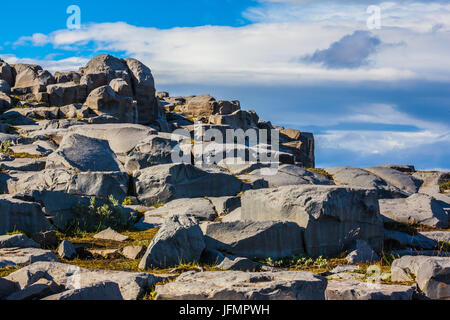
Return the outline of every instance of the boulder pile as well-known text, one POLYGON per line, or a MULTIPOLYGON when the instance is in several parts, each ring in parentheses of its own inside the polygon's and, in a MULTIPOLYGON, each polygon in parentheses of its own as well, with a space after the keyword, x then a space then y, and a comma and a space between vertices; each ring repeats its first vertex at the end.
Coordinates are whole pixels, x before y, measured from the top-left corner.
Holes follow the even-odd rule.
POLYGON ((450 299, 450 231, 449 226, 450 198, 442 186, 450 180, 449 172, 422 172, 409 165, 383 165, 367 168, 340 167, 315 169, 314 135, 298 130, 275 126, 260 119, 255 110, 242 110, 240 101, 221 101, 209 95, 173 97, 167 92, 156 92, 151 70, 138 60, 99 55, 76 72, 49 72, 36 65, 0 63, 0 275, 0 300, 53 300, 138 299, 148 297, 159 299, 307 299, 350 300, 383 299, 401 300, 422 299, 450 299), (218 139, 230 133, 241 132, 244 138, 218 139), (80 267, 99 260, 103 267, 80 267), (250 161, 256 154, 266 160, 250 161), (383 263, 394 260, 389 271, 383 263), (117 269, 118 262, 128 266, 122 270, 117 269), (113 261, 110 269, 104 262, 113 261), (378 283, 373 287, 368 278, 378 283))

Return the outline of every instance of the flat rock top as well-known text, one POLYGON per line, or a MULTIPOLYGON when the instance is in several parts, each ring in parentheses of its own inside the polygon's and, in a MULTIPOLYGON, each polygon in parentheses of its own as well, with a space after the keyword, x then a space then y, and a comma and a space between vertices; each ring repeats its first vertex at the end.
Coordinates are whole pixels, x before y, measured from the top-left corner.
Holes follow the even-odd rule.
POLYGON ((308 291, 303 294, 314 296, 323 297, 323 291, 326 285, 326 279, 309 272, 288 271, 278 272, 267 272, 257 273, 234 271, 225 271, 223 272, 203 272, 199 273, 189 272, 183 274, 174 281, 165 285, 157 285, 156 290, 158 294, 157 299, 182 299, 186 298, 199 299, 253 299, 257 298, 274 299, 284 298, 285 299, 296 299, 299 292, 303 290, 308 291))
POLYGON ((95 235, 94 236, 95 239, 109 240, 121 242, 128 240, 129 238, 128 236, 122 235, 119 233, 110 228, 107 229, 100 232, 95 235))

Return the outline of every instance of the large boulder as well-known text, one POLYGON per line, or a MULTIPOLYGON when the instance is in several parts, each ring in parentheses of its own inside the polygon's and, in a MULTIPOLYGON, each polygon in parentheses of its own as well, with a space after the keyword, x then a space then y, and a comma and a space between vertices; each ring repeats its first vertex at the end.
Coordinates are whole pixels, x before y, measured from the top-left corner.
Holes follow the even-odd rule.
POLYGON ((121 96, 132 97, 133 95, 132 89, 127 81, 121 78, 116 78, 118 79, 113 79, 109 84, 109 85, 117 94, 121 96))
POLYGON ((239 193, 241 189, 242 182, 232 175, 218 172, 216 173, 211 173, 187 164, 168 164, 150 167, 135 173, 135 177, 136 193, 139 200, 149 205, 164 203, 170 200, 185 198, 191 198, 209 196, 213 197, 222 196, 233 196, 239 193))
POLYGON ((325 294, 327 300, 392 300, 396 301, 401 300, 412 300, 415 289, 414 286, 377 284, 370 283, 349 279, 348 280, 336 281, 332 280, 328 282, 327 288, 325 294))
POLYGON ((59 148, 47 158, 46 168, 49 169, 66 168, 75 169, 83 172, 88 171, 120 171, 122 166, 111 149, 107 141, 92 138, 77 134, 66 134, 60 144, 59 148))
POLYGON ((116 155, 125 158, 128 153, 139 143, 143 140, 149 137, 158 134, 156 130, 146 126, 135 124, 99 124, 77 125, 71 126, 67 129, 63 129, 38 131, 32 134, 31 137, 38 137, 43 135, 59 143, 60 143, 66 134, 71 133, 77 133, 92 138, 108 141, 111 148, 116 155))
POLYGON ((8 108, 10 107, 12 103, 12 99, 6 94, 4 92, 0 92, 0 108, 8 108))
POLYGON ((82 85, 71 82, 66 82, 47 86, 47 91, 49 99, 49 105, 54 106, 64 106, 76 103, 85 103, 87 96, 87 89, 86 85, 82 85))
POLYGON ((160 227, 166 219, 172 216, 190 216, 195 218, 200 221, 213 221, 218 215, 213 205, 208 199, 202 198, 194 198, 192 199, 179 199, 168 202, 167 204, 159 208, 145 212, 143 218, 136 226, 138 229, 143 230, 160 227))
POLYGON ((138 60, 131 58, 125 59, 130 74, 132 86, 137 104, 138 123, 143 124, 148 124, 161 118, 162 116, 162 109, 159 105, 155 95, 155 91, 154 80, 150 69, 138 60))
POLYGON ((291 222, 273 222, 269 221, 265 222, 239 221, 234 222, 226 222, 208 223, 202 226, 205 236, 207 249, 216 250, 232 254, 236 256, 252 258, 270 258, 277 259, 296 256, 305 253, 303 239, 303 234, 304 230, 295 223, 291 222))
POLYGON ((383 222, 379 210, 376 192, 371 190, 330 186, 318 186, 303 185, 299 186, 288 186, 272 189, 251 190, 245 192, 241 199, 242 205, 242 219, 256 221, 269 221, 278 220, 295 222, 305 229, 304 235, 306 252, 312 256, 334 256, 351 247, 355 240, 366 240, 378 252, 381 248, 384 236, 383 231, 383 222))
POLYGON ((391 220, 403 223, 424 225, 432 227, 443 228, 448 228, 449 216, 442 206, 441 202, 430 196, 425 194, 414 194, 405 199, 383 199, 379 200, 380 212, 387 220, 391 220))
POLYGON ((56 83, 63 83, 72 82, 78 84, 80 84, 81 76, 81 74, 77 72, 71 71, 69 72, 56 72, 55 71, 54 76, 56 83))
POLYGON ((0 79, 0 92, 1 92, 5 94, 10 94, 11 90, 11 88, 8 82, 4 80, 0 79))
POLYGON ((13 70, 9 64, 4 61, 0 59, 0 78, 8 83, 10 87, 13 87, 14 85, 15 80, 14 79, 14 75, 13 70))
POLYGON ((67 192, 74 195, 85 196, 93 196, 99 198, 107 199, 109 196, 113 196, 117 200, 121 201, 128 196, 129 182, 130 179, 128 173, 124 172, 81 172, 79 173, 74 173, 71 180, 67 186, 67 192))
POLYGON ((17 283, 3 278, 0 278, 0 300, 4 299, 18 291, 20 289, 17 283))
POLYGON ((214 114, 218 113, 219 106, 216 100, 208 94, 197 96, 189 100, 187 104, 181 107, 181 110, 185 113, 191 116, 196 118, 201 117, 209 117, 214 114))
POLYGON ((365 169, 368 171, 380 177, 387 182, 401 190, 409 195, 417 193, 423 181, 416 179, 411 175, 391 168, 385 167, 372 167, 365 169))
POLYGON ((407 197, 406 193, 402 191, 398 188, 392 185, 376 175, 366 170, 352 167, 334 167, 332 168, 327 168, 326 170, 331 176, 332 174, 335 184, 341 186, 348 186, 369 189, 373 189, 377 190, 379 198, 390 198, 407 197))
POLYGON ((172 155, 174 150, 178 143, 177 141, 171 139, 171 135, 167 133, 158 133, 158 135, 152 135, 142 141, 130 152, 126 158, 125 169, 128 171, 140 170, 155 165, 172 163, 172 155))
POLYGON ((58 261, 58 260, 53 252, 49 250, 45 250, 38 248, 4 248, 0 250, 0 268, 4 268, 11 267, 16 268, 26 266, 33 263, 42 261, 49 262, 54 262, 58 261))
POLYGON ((124 300, 119 287, 117 283, 112 282, 108 281, 103 281, 105 282, 100 282, 78 289, 67 290, 63 292, 48 296, 41 300, 60 301, 94 301, 98 300, 103 301, 109 301, 124 300))
POLYGON ((86 100, 86 104, 91 110, 100 115, 107 115, 115 117, 119 122, 126 123, 136 123, 137 119, 136 106, 133 101, 130 97, 119 96, 110 86, 101 86, 90 93, 86 100))
POLYGON ((0 236, 0 248, 40 248, 40 245, 23 234, 14 234, 12 235, 6 235, 0 236))
POLYGON ((89 61, 85 67, 80 68, 79 72, 82 76, 81 83, 87 84, 88 88, 88 93, 95 89, 99 87, 104 86, 109 84, 112 79, 121 78, 130 83, 130 77, 127 66, 126 62, 122 59, 111 56, 112 55, 103 54, 95 57, 89 61))
POLYGON ((203 272, 199 273, 189 272, 183 274, 174 281, 166 284, 156 286, 157 300, 266 300, 324 300, 325 297, 326 279, 309 272, 291 272, 287 271, 279 272, 272 272, 252 273, 237 271, 227 271, 223 272, 203 272))
POLYGON ((212 115, 209 119, 209 123, 217 125, 228 125, 234 129, 242 129, 245 131, 252 128, 257 128, 259 118, 255 111, 251 110, 250 111, 244 110, 237 110, 231 114, 223 115, 212 115))
POLYGON ((26 64, 14 64, 13 67, 15 75, 15 82, 14 87, 19 88, 33 88, 33 93, 44 92, 47 85, 55 84, 55 80, 51 73, 46 70, 43 70, 40 66, 36 65, 26 64))
POLYGON ((285 164, 287 165, 281 165, 278 169, 276 175, 266 175, 264 171, 266 169, 257 169, 248 174, 239 176, 243 180, 253 184, 253 189, 266 188, 272 188, 290 185, 308 185, 312 184, 317 185, 333 185, 333 182, 324 176, 316 172, 310 171, 298 166, 285 164))
POLYGON ((8 195, 0 195, 0 235, 18 230, 30 233, 35 233, 54 229, 46 218, 41 205, 37 203, 24 201, 16 199, 8 195))
POLYGON ((435 299, 450 300, 450 286, 449 282, 450 276, 450 257, 405 256, 394 261, 391 266, 392 280, 400 282, 407 281, 416 281, 421 291, 430 299, 435 299))
POLYGON ((152 267, 162 267, 160 268, 175 266, 181 263, 191 263, 199 261, 202 253, 205 248, 205 243, 202 231, 198 225, 196 219, 185 216, 173 216, 167 220, 151 242, 138 267, 144 269, 152 267))
POLYGON ((43 278, 54 281, 58 285, 64 286, 66 290, 76 290, 88 287, 100 282, 108 281, 117 284, 124 300, 135 300, 141 297, 147 288, 151 287, 164 279, 162 276, 146 273, 134 273, 118 271, 90 270, 67 264, 52 262, 38 262, 21 269, 7 276, 6 279, 17 283, 22 290, 28 287, 37 281, 43 278))

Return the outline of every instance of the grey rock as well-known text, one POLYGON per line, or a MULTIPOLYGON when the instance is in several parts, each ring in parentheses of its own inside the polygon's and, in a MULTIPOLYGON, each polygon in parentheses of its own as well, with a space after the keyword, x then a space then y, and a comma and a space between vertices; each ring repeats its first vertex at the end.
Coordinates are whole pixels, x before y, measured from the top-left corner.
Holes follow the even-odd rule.
POLYGON ((132 260, 140 259, 145 254, 146 250, 147 249, 143 246, 127 246, 122 249, 121 254, 126 258, 132 260))
POLYGON ((47 91, 49 99, 49 106, 64 106, 76 103, 85 103, 87 96, 87 86, 74 83, 75 82, 67 82, 65 83, 60 83, 52 85, 47 86, 47 91))
POLYGON ((48 296, 59 293, 65 289, 58 285, 53 281, 42 278, 31 285, 22 290, 16 292, 8 296, 6 300, 14 301, 33 300, 39 300, 48 296))
POLYGON ((20 288, 17 283, 3 278, 0 278, 0 299, 4 299, 14 293, 20 290, 20 288))
POLYGON ((135 59, 129 58, 125 60, 130 73, 131 80, 135 95, 135 99, 137 102, 137 118, 139 124, 146 124, 159 119, 162 117, 162 110, 160 110, 155 94, 154 80, 150 69, 139 61, 135 59))
POLYGON ((380 177, 384 180, 406 193, 410 195, 418 192, 420 186, 422 182, 416 179, 412 176, 408 174, 391 168, 381 167, 373 167, 365 169, 370 172, 380 177))
POLYGON ((93 301, 98 300, 105 301, 124 300, 119 287, 117 283, 104 281, 97 283, 78 289, 74 289, 65 291, 61 293, 49 296, 42 300, 72 301, 70 300, 80 301, 93 301))
POLYGON ((45 232, 41 232, 33 234, 31 238, 36 242, 43 248, 55 248, 58 246, 59 240, 56 231, 49 231, 45 232))
POLYGON ((242 219, 256 221, 268 221, 279 220, 295 222, 305 229, 304 235, 306 252, 312 256, 332 256, 340 254, 347 247, 351 246, 354 240, 366 240, 375 251, 380 251, 384 237, 383 228, 383 222, 380 215, 376 191, 370 190, 329 186, 319 186, 303 185, 301 186, 288 186, 272 189, 254 190, 246 191, 242 197, 242 219))
POLYGON ((0 268, 13 267, 21 267, 26 266, 32 264, 36 262, 45 261, 51 261, 53 262, 58 260, 52 251, 35 248, 4 248, 0 250, 0 268))
POLYGON ((72 71, 70 72, 55 72, 54 76, 56 81, 56 83, 62 83, 73 82, 77 84, 80 84, 81 76, 82 75, 76 72, 72 71))
POLYGON ((428 195, 422 194, 414 194, 405 199, 383 199, 379 201, 380 209, 381 214, 388 220, 391 220, 403 223, 424 225, 432 227, 443 228, 447 228, 449 218, 447 213, 443 208, 440 202, 428 195))
POLYGON ((32 202, 28 202, 12 198, 10 195, 2 195, 0 198, 0 234, 3 234, 17 230, 20 230, 25 232, 32 233, 44 231, 48 231, 54 229, 47 219, 45 217, 40 204, 32 202))
POLYGON ((389 164, 385 165, 380 165, 376 167, 381 167, 393 169, 401 172, 408 173, 412 173, 416 172, 415 167, 412 165, 400 165, 389 164))
POLYGON ((15 234, 13 235, 1 235, 0 238, 0 248, 40 248, 40 245, 23 234, 15 234))
POLYGON ((170 200, 185 198, 192 198, 208 196, 214 197, 225 196, 233 196, 239 193, 241 189, 241 181, 232 175, 221 173, 209 173, 191 165, 181 164, 169 164, 165 165, 160 165, 144 169, 135 173, 135 177, 136 193, 140 201, 148 205, 152 205, 160 203, 164 203, 170 200))
POLYGON ((112 195, 117 200, 121 202, 127 196, 129 188, 129 183, 130 179, 128 174, 125 172, 82 172, 73 174, 71 180, 67 186, 67 192, 74 195, 87 196, 93 196, 105 199, 112 195))
POLYGON ((305 253, 303 239, 303 229, 296 224, 291 222, 284 222, 270 221, 264 222, 238 221, 236 222, 226 222, 208 223, 202 226, 207 248, 211 250, 216 250, 224 252, 240 257, 246 257, 251 259, 258 258, 270 258, 277 259, 294 256, 305 253))
POLYGON ((4 92, 0 92, 0 107, 3 108, 7 108, 11 107, 11 106, 13 102, 11 98, 6 94, 4 92))
POLYGON ((65 240, 61 242, 58 248, 58 254, 61 258, 66 259, 72 259, 76 256, 76 252, 75 248, 71 242, 65 240))
POLYGON ((13 71, 10 65, 4 61, 0 59, 0 79, 1 79, 7 82, 11 87, 14 86, 14 76, 13 71))
POLYGON ((436 242, 449 242, 450 244, 450 231, 432 231, 430 232, 420 232, 419 235, 422 236, 423 236, 436 242))
POLYGON ((396 250, 391 251, 391 254, 396 257, 413 256, 417 256, 438 257, 450 257, 450 252, 440 250, 419 250, 415 249, 407 248, 408 249, 396 250))
POLYGON ((381 178, 374 174, 366 170, 357 168, 349 167, 334 167, 332 168, 327 168, 326 171, 333 176, 334 181, 336 185, 343 186, 349 186, 367 189, 373 189, 377 190, 379 198, 392 198, 405 197, 408 195, 402 191, 398 188, 387 182, 381 178))
POLYGON ((119 287, 122 297, 126 300, 135 300, 141 297, 144 293, 146 288, 150 287, 166 278, 164 275, 155 275, 148 273, 134 273, 118 271, 94 270, 86 269, 71 265, 53 262, 38 262, 21 269, 7 276, 6 279, 13 281, 18 283, 21 289, 28 287, 40 279, 45 278, 53 281, 58 285, 63 285, 68 290, 85 288, 97 283, 107 281, 116 283, 119 287))
POLYGON ((112 241, 123 242, 129 239, 129 237, 127 236, 122 235, 119 233, 110 228, 109 228, 100 232, 95 235, 94 236, 95 239, 110 240, 112 241))
POLYGON ((392 240, 397 242, 401 245, 417 248, 429 249, 433 249, 437 246, 437 242, 420 233, 416 235, 411 235, 397 231, 385 230, 385 240, 392 240))
POLYGON ((211 197, 207 199, 211 202, 214 207, 216 212, 220 215, 228 214, 241 206, 241 198, 239 197, 211 197))
POLYGON ((392 277, 392 281, 413 281, 415 280, 422 292, 430 299, 439 299, 446 300, 450 299, 450 288, 448 280, 450 279, 450 257, 432 257, 418 256, 414 257, 410 256, 406 256, 394 261, 391 268, 392 277))
POLYGON ((139 224, 139 229, 146 229, 157 228, 161 226, 167 218, 177 215, 178 216, 184 215, 193 217, 200 221, 213 221, 218 215, 210 201, 203 198, 194 198, 192 199, 179 199, 171 201, 162 207, 145 212, 143 217, 139 224))
POLYGON ((125 124, 97 124, 79 125, 71 126, 65 130, 39 131, 31 135, 32 138, 43 134, 51 139, 60 143, 66 134, 71 133, 77 133, 94 139, 107 140, 109 143, 110 147, 117 156, 125 156, 140 142, 151 135, 155 135, 156 131, 152 128, 141 125, 124 123, 125 124))
POLYGON ((346 258, 347 262, 352 264, 357 263, 371 263, 375 262, 379 260, 379 256, 373 250, 367 242, 362 240, 357 240, 355 245, 354 250, 349 253, 346 258))
POLYGON ((242 219, 242 212, 240 207, 225 215, 226 216, 221 217, 221 221, 224 222, 228 222, 241 221, 242 219))
POLYGON ((99 115, 108 115, 117 118, 119 122, 126 123, 137 123, 137 113, 136 106, 133 102, 133 98, 129 97, 120 96, 114 92, 114 90, 109 86, 102 86, 92 91, 87 98, 85 104, 93 111, 99 115))
POLYGON ((370 283, 349 279, 351 280, 333 281, 328 281, 326 292, 325 291, 326 300, 412 300, 415 289, 414 286, 377 284, 370 283))
POLYGON ((206 261, 207 263, 211 264, 220 269, 225 270, 243 271, 252 272, 258 271, 262 265, 247 258, 243 257, 237 257, 227 254, 225 254, 215 250, 210 250, 206 249, 203 253, 202 257, 202 261, 206 261))
POLYGON ((172 153, 178 142, 171 140, 171 135, 167 133, 158 133, 158 135, 152 135, 142 141, 130 152, 126 158, 125 167, 127 171, 131 171, 140 170, 155 165, 172 163, 172 153))
POLYGON ((2 92, 6 94, 10 94, 11 90, 11 88, 8 82, 4 80, 0 79, 0 92, 2 92))
POLYGON ((274 272, 252 273, 236 271, 226 271, 222 272, 209 272, 195 273, 191 272, 185 273, 180 276, 173 282, 163 285, 156 285, 157 300, 324 300, 324 293, 326 286, 326 279, 308 272, 274 272))
POLYGON ((133 92, 128 82, 121 78, 116 78, 118 79, 113 79, 109 84, 109 85, 118 95, 123 96, 131 97, 133 96, 133 92))
POLYGON ((209 123, 219 125, 228 125, 234 129, 242 129, 245 131, 251 128, 256 128, 258 124, 259 118, 255 111, 251 110, 249 111, 245 110, 237 110, 231 114, 225 115, 212 115, 209 119, 209 123))
POLYGON ((13 67, 15 71, 15 87, 22 87, 20 88, 29 87, 44 87, 55 83, 55 80, 51 74, 47 71, 42 69, 40 66, 27 64, 14 64, 13 67))
POLYGON ((144 269, 151 267, 165 267, 176 266, 182 262, 186 263, 198 261, 205 247, 205 243, 202 232, 195 219, 184 216, 174 216, 167 219, 150 244, 146 252, 139 265, 139 268, 144 269))
POLYGON ((334 184, 328 179, 319 173, 309 171, 298 166, 286 164, 279 167, 276 175, 265 175, 263 169, 259 169, 255 170, 248 175, 242 175, 241 179, 245 180, 249 179, 253 184, 253 189, 266 188, 272 188, 290 185, 308 185, 312 184, 317 185, 330 185, 334 184))
POLYGON ((42 160, 31 159, 27 158, 18 158, 11 161, 3 162, 0 163, 0 165, 4 170, 9 171, 24 171, 33 172, 45 170, 46 162, 42 160))
POLYGON ((55 152, 48 156, 46 167, 48 169, 66 168, 73 169, 77 169, 81 171, 121 171, 122 166, 109 146, 108 141, 91 138, 77 134, 68 134, 63 139, 59 147, 55 152))
POLYGON ((353 272, 359 269, 359 266, 355 265, 341 265, 343 266, 338 266, 331 270, 330 272, 333 274, 345 273, 349 272, 353 272))

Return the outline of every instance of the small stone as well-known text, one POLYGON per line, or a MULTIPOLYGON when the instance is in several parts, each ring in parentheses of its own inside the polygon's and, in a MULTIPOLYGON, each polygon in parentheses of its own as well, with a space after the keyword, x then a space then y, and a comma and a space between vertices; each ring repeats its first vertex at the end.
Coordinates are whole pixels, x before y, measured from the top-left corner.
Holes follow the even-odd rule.
POLYGON ((133 260, 140 259, 145 254, 146 248, 143 246, 128 246, 124 248, 123 247, 122 254, 123 256, 128 259, 133 260))
POLYGON ((95 235, 94 236, 95 239, 108 240, 120 242, 123 242, 129 239, 129 237, 124 235, 122 235, 119 233, 110 228, 107 229, 100 232, 95 235))
POLYGON ((72 243, 68 241, 64 240, 65 241, 62 241, 58 248, 58 254, 61 258, 68 259, 73 259, 76 255, 76 251, 72 243))

